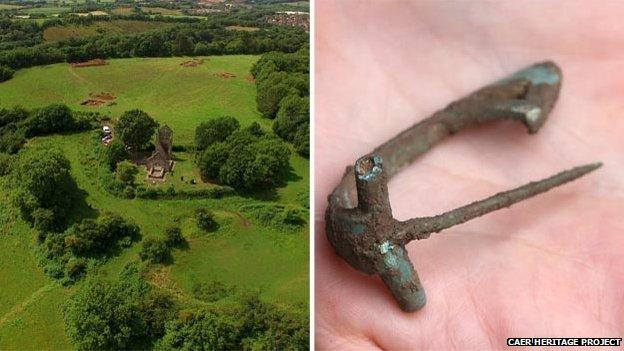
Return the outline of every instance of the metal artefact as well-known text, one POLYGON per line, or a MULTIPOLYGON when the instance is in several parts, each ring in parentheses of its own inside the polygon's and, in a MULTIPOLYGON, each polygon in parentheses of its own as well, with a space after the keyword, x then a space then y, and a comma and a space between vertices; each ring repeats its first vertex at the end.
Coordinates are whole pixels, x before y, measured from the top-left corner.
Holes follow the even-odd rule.
POLYGON ((436 216, 399 221, 392 217, 387 185, 388 180, 402 168, 427 151, 440 140, 470 126, 505 118, 518 120, 525 124, 530 134, 536 133, 545 121, 557 98, 561 83, 561 71, 553 62, 544 62, 529 67, 511 76, 483 88, 435 113, 430 117, 416 124, 356 161, 355 166, 349 166, 341 182, 329 196, 329 206, 326 213, 327 236, 338 255, 356 269, 368 274, 379 274, 404 311, 416 311, 426 304, 425 293, 404 246, 410 241, 428 238, 431 234, 513 204, 580 177, 600 167, 601 163, 591 164, 571 169, 537 182, 532 182, 513 190, 507 191, 436 216))

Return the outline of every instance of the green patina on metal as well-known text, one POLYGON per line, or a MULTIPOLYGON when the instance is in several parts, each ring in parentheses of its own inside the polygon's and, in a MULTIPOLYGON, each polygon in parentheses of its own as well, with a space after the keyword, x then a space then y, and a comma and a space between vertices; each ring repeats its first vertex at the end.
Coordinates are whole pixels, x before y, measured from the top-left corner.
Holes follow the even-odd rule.
POLYGON ((404 245, 413 240, 427 239, 431 234, 513 204, 580 177, 600 167, 600 163, 591 164, 564 171, 541 181, 533 182, 509 191, 502 192, 483 200, 431 217, 414 218, 407 221, 399 221, 393 218, 386 184, 391 177, 443 139, 467 127, 502 119, 513 119, 522 122, 531 134, 537 132, 543 124, 557 99, 561 82, 561 71, 552 61, 536 64, 450 104, 445 108, 411 127, 356 161, 355 165, 348 167, 342 180, 329 197, 329 204, 326 214, 327 237, 337 254, 356 269, 368 274, 378 274, 404 311, 416 311, 426 304, 426 295, 404 245))

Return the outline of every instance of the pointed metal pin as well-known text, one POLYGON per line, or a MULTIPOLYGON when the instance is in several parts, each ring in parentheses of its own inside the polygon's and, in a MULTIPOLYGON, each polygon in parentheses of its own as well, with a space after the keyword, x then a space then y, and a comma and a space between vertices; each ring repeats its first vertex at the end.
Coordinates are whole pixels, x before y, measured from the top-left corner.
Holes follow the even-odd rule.
POLYGON ((358 160, 353 167, 348 167, 342 180, 329 197, 329 204, 326 214, 326 230, 328 239, 338 255, 356 269, 368 274, 379 274, 403 310, 412 311, 422 308, 426 302, 424 290, 405 249, 405 245, 412 240, 425 238, 434 233, 526 199, 578 178, 600 167, 600 162, 571 169, 537 182, 532 182, 515 189, 499 193, 490 197, 433 217, 415 218, 401 223, 393 218, 388 195, 387 182, 397 172, 433 147, 437 142, 467 127, 502 119, 515 119, 525 124, 529 133, 536 133, 543 125, 557 98, 561 84, 561 71, 553 62, 543 62, 531 66, 481 89, 451 104, 404 131, 358 160))

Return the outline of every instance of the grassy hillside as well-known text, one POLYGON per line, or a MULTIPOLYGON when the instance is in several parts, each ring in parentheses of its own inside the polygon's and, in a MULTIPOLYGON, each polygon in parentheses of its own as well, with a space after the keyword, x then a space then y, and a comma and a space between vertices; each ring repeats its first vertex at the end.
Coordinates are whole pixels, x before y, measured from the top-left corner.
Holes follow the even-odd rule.
MULTIPOLYGON (((0 325, 0 350, 19 349, 27 348, 34 349, 37 344, 39 348, 52 349, 65 349, 70 348, 69 340, 65 336, 60 305, 71 292, 59 286, 44 275, 41 268, 37 264, 34 252, 35 240, 35 232, 28 227, 25 223, 17 219, 17 213, 12 208, 5 195, 0 200, 0 258, 0 325)), ((9 190, 0 178, 0 194, 7 195, 9 190)))
POLYGON ((12 79, 3 83, 0 87, 0 107, 7 107, 19 104, 25 107, 38 107, 53 103, 64 103, 73 109, 97 111, 115 118, 119 117, 124 111, 135 108, 140 108, 162 123, 168 124, 174 131, 175 144, 188 144, 192 141, 198 121, 225 114, 236 116, 244 127, 256 120, 268 129, 272 121, 261 119, 256 107, 254 83, 250 76, 249 69, 259 56, 239 55, 241 56, 218 56, 204 57, 204 63, 195 67, 184 67, 180 65, 190 58, 140 58, 108 60, 108 65, 101 66, 74 68, 67 64, 58 64, 19 70, 12 79), (89 99, 89 93, 109 92, 117 97, 112 106, 90 107, 80 105, 84 100, 89 99))
MULTIPOLYGON (((30 140, 26 148, 40 147, 61 149, 71 163, 73 177, 80 188, 86 192, 86 202, 98 211, 112 211, 138 224, 144 237, 161 236, 165 227, 172 224, 179 225, 188 241, 188 248, 173 251, 173 264, 155 269, 151 275, 151 282, 185 298, 189 297, 195 283, 217 280, 232 285, 260 290, 263 299, 284 305, 308 302, 308 229, 289 230, 260 223, 241 206, 252 204, 276 203, 300 205, 299 194, 308 192, 308 161, 294 154, 291 158, 292 175, 283 187, 252 198, 235 196, 220 199, 168 200, 119 199, 102 190, 99 180, 88 177, 90 165, 86 160, 91 139, 90 132, 40 137, 30 140), (199 231, 195 222, 194 213, 197 208, 207 208, 215 212, 219 226, 218 230, 208 233, 199 231)), ((18 104, 30 108, 55 103, 65 103, 73 109, 97 110, 116 118, 125 110, 141 108, 158 120, 173 127, 175 144, 192 144, 195 127, 203 121, 224 114, 236 116, 244 126, 256 121, 268 130, 271 122, 261 118, 255 107, 255 87, 247 72, 258 57, 252 56, 204 57, 204 63, 196 67, 182 67, 183 58, 133 59, 110 60, 107 66, 72 68, 67 63, 21 70, 9 81, 0 84, 0 108, 18 104), (110 92, 117 97, 113 106, 89 107, 79 104, 94 92, 110 92)), ((0 349, 71 349, 64 331, 62 304, 81 283, 70 289, 58 285, 42 273, 34 255, 35 233, 19 217, 7 200, 11 190, 4 179, 0 178, 0 275, 0 349)), ((102 268, 103 274, 116 275, 124 264, 136 259, 140 245, 135 244, 107 262, 102 268)), ((194 168, 190 154, 181 153, 180 169, 193 173, 194 168)))

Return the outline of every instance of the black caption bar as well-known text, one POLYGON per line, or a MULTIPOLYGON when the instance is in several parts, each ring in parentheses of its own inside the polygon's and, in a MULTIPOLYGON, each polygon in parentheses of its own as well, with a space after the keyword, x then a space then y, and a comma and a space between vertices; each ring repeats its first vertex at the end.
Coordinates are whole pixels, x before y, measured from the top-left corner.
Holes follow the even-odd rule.
POLYGON ((620 346, 623 338, 507 338, 507 346, 620 346))

